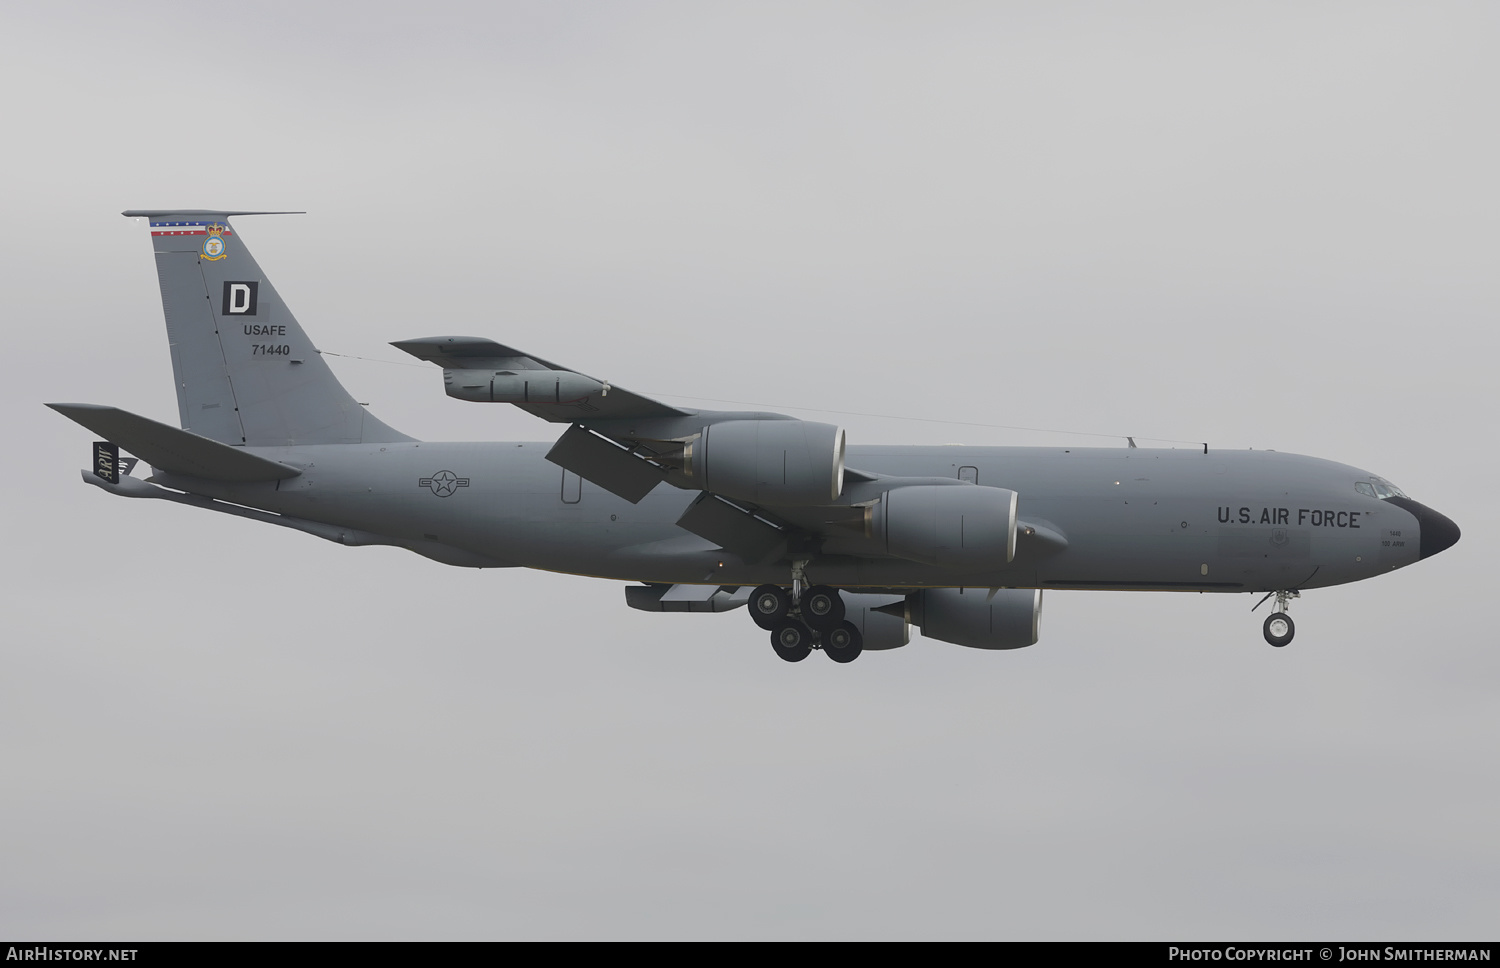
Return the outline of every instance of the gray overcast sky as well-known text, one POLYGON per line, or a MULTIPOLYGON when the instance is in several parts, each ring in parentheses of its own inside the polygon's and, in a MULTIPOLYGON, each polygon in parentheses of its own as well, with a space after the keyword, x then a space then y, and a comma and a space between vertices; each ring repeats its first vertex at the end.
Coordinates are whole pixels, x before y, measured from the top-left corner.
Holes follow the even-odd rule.
MULTIPOLYGON (((5 635, 0 657, 0 936, 43 938, 1494 938, 1500 925, 1500 734, 1495 637, 1497 254, 1497 9, 1492 3, 1022 4, 361 4, 62 3, 5 5, 5 316, 5 635), (109 402, 170 422, 177 413, 148 237, 120 209, 163 206, 308 209, 307 216, 239 220, 243 238, 323 350, 396 362, 389 340, 452 332, 496 338, 648 394, 1189 440, 1315 454, 1377 471, 1461 524, 1461 544, 1402 573, 1305 596, 1291 649, 1265 647, 1250 597, 1049 593, 1038 646, 994 655, 925 640, 845 666, 779 663, 745 615, 653 616, 626 609, 619 584, 543 573, 452 570, 393 549, 356 549, 158 503, 117 501, 78 483, 91 438, 41 401, 109 402)), ((334 359, 354 394, 403 431, 434 439, 545 439, 556 430, 522 414, 447 400, 432 369, 334 359)), ((849 415, 851 442, 1055 443, 1079 438, 849 415)))

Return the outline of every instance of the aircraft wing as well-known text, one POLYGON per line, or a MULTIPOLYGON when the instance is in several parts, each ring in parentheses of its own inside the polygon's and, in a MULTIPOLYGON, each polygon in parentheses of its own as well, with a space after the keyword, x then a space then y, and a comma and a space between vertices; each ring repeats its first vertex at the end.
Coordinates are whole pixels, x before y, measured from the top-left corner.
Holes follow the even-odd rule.
POLYGON ((449 395, 477 402, 509 402, 549 422, 562 423, 613 419, 681 417, 690 413, 613 386, 608 383, 494 341, 475 337, 428 337, 391 343, 397 348, 443 368, 449 395))
MULTIPOLYGON (((397 348, 442 367, 447 394, 473 402, 511 403, 548 421, 571 424, 546 455, 549 461, 635 504, 661 483, 701 492, 675 523, 748 562, 772 562, 809 546, 866 554, 871 540, 905 548, 905 558, 936 561, 954 554, 949 547, 1003 549, 1008 561, 1014 556, 1018 530, 1015 491, 978 486, 953 478, 910 478, 868 473, 845 467, 845 433, 837 426, 763 412, 694 410, 671 407, 494 341, 469 337, 433 337, 392 343, 397 348), (960 522, 955 536, 927 534, 937 520, 960 522), (908 543, 907 531, 919 536, 908 543)), ((1042 533, 1028 526, 1028 539, 1042 533)))
MULTIPOLYGON (((509 403, 550 422, 571 424, 547 456, 549 460, 635 504, 662 481, 683 489, 716 491, 702 475, 706 431, 711 425, 734 422, 741 432, 751 424, 776 423, 783 436, 798 437, 804 428, 817 428, 825 451, 837 441, 837 459, 824 458, 828 471, 842 479, 842 431, 829 425, 808 423, 775 413, 700 410, 672 407, 506 345, 485 338, 445 336, 404 340, 391 345, 442 368, 447 395, 469 402, 509 403)), ((784 466, 784 450, 776 450, 775 461, 767 457, 767 465, 784 466)), ((758 494, 733 495, 755 506, 758 494)), ((838 497, 838 486, 826 490, 825 503, 838 497)), ((728 454, 734 444, 717 445, 720 453, 728 454)), ((796 450, 804 442, 788 438, 788 446, 796 450)))

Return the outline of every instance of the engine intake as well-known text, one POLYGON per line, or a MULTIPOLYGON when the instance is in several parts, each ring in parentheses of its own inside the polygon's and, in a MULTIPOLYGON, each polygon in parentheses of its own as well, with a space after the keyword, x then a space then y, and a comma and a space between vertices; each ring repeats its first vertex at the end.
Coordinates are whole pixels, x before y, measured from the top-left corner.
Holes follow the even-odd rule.
POLYGON ((765 505, 824 505, 836 500, 843 491, 845 439, 844 430, 834 425, 798 420, 734 420, 707 425, 698 439, 685 447, 684 471, 701 489, 732 498, 765 505))
POLYGON ((958 484, 952 485, 913 485, 887 491, 875 510, 872 527, 889 555, 940 566, 977 566, 1007 564, 1015 558, 1018 492, 1001 488, 958 484))

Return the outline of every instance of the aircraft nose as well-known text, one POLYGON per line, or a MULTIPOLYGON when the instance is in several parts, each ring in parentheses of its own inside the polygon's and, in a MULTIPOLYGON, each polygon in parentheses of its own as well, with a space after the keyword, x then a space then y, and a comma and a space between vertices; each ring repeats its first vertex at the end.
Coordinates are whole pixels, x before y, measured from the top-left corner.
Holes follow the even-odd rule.
POLYGON ((1445 550, 1455 544, 1461 536, 1460 528, 1448 517, 1415 501, 1408 499, 1389 499, 1415 516, 1419 523, 1419 558, 1424 559, 1445 550))
POLYGON ((1426 558, 1445 550, 1453 545, 1459 540, 1461 533, 1456 523, 1446 516, 1432 509, 1419 505, 1421 510, 1418 516, 1420 531, 1420 540, 1419 553, 1421 558, 1426 558))

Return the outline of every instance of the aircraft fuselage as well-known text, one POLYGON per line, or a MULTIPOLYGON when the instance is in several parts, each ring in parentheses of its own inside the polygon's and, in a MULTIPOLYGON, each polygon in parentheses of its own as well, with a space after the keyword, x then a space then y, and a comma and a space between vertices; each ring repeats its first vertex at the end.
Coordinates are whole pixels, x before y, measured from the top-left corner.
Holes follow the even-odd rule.
MULTIPOLYGON (((848 463, 863 470, 903 477, 956 478, 1019 492, 1018 518, 1065 538, 1065 546, 1022 533, 1013 562, 960 571, 879 555, 871 539, 858 534, 829 539, 808 566, 809 580, 853 589, 950 586, 1249 591, 1319 587, 1359 580, 1413 563, 1420 558, 1420 525, 1416 512, 1355 491, 1355 483, 1373 475, 1336 462, 1275 452, 1156 449, 865 446, 848 448, 848 463)), ((476 556, 460 563, 512 566, 668 584, 753 585, 785 581, 785 564, 744 562, 674 524, 698 493, 662 486, 634 505, 544 460, 550 443, 407 443, 251 448, 262 456, 303 469, 300 476, 286 481, 236 485, 163 476, 162 483, 251 507, 428 547, 440 546, 476 556)))

